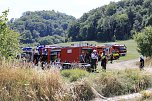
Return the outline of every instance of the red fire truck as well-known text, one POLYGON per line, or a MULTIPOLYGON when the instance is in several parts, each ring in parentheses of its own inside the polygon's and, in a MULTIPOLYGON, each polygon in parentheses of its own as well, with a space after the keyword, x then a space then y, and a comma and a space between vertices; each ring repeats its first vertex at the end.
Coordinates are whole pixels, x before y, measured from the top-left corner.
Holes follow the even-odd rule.
POLYGON ((104 50, 106 56, 108 57, 106 58, 110 59, 111 55, 113 54, 113 59, 115 60, 119 58, 119 54, 112 46, 102 45, 103 46, 98 46, 96 47, 99 55, 99 61, 101 58, 101 56, 104 50))
POLYGON ((61 49, 61 62, 67 62, 71 63, 74 62, 79 63, 80 61, 80 55, 82 54, 86 55, 88 55, 86 54, 91 55, 91 51, 92 53, 93 49, 96 49, 96 47, 88 46, 72 46, 70 47, 65 47, 61 49))
MULTIPOLYGON (((100 56, 103 52, 104 50, 106 54, 106 55, 110 57, 111 54, 113 54, 114 57, 114 59, 118 59, 119 58, 119 54, 121 55, 125 55, 127 51, 125 45, 113 44, 108 44, 100 46, 96 46, 90 45, 86 44, 88 45, 75 45, 63 47, 57 46, 47 46, 39 47, 38 50, 39 51, 40 59, 41 61, 45 61, 47 64, 54 63, 60 63, 63 67, 66 66, 64 67, 68 67, 72 66, 70 65, 74 63, 81 64, 90 64, 91 56, 92 51, 95 49, 96 49, 99 55, 100 56), (86 58, 82 58, 83 54, 85 57, 86 58), (118 54, 116 55, 114 55, 114 54, 118 54)), ((99 60, 100 58, 99 56, 99 60)))
POLYGON ((127 52, 127 47, 123 44, 116 44, 112 46, 113 49, 117 51, 119 51, 117 52, 121 55, 119 56, 125 56, 127 52))
POLYGON ((72 64, 83 65, 88 66, 86 65, 90 64, 90 57, 93 50, 94 49, 96 49, 96 47, 92 46, 74 46, 60 47, 56 46, 52 47, 53 46, 49 47, 51 46, 47 46, 39 48, 39 53, 41 58, 40 60, 48 63, 49 64, 54 62, 55 63, 59 63, 61 64, 63 68, 70 68, 72 64), (85 58, 83 58, 83 62, 81 58, 82 54, 83 56, 84 54, 85 58))
POLYGON ((44 61, 48 63, 48 64, 55 61, 60 59, 61 47, 57 46, 43 46, 38 48, 39 54, 41 58, 41 60, 46 60, 44 61), (42 59, 43 58, 45 59, 42 59))
POLYGON ((123 44, 105 44, 105 46, 108 46, 113 48, 115 52, 119 53, 120 55, 121 56, 125 56, 127 52, 127 47, 123 44))

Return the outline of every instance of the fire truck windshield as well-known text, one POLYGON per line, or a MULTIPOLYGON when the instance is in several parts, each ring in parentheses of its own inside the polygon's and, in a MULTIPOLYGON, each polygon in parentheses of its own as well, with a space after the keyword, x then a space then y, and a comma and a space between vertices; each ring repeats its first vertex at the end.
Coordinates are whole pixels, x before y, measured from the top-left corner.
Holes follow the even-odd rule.
POLYGON ((126 50, 126 47, 124 46, 119 47, 120 50, 126 50))

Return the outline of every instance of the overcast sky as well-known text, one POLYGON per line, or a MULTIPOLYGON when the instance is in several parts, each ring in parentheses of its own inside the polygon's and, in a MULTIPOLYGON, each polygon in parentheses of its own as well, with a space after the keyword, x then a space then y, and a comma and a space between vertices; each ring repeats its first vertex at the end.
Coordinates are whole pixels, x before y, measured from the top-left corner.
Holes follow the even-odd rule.
POLYGON ((30 11, 48 10, 53 10, 68 14, 69 15, 71 15, 77 18, 81 17, 83 14, 91 10, 92 9, 102 6, 106 4, 110 3, 110 1, 112 1, 116 2, 121 0, 0 0, 0 13, 5 10, 7 9, 11 10, 9 12, 8 18, 19 18, 22 14, 23 12, 30 11))

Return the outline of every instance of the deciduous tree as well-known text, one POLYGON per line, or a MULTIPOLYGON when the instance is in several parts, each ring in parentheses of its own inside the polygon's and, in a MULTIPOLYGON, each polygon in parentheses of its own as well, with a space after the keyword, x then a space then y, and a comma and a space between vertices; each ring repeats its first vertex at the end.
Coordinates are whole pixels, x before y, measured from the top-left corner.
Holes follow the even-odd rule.
POLYGON ((146 27, 145 26, 145 30, 144 28, 141 32, 135 34, 134 36, 136 43, 137 41, 138 52, 147 57, 152 57, 152 51, 151 53, 152 49, 152 27, 150 26, 146 27))
POLYGON ((6 11, 4 11, 2 15, 0 17, 0 57, 4 57, 7 58, 15 56, 19 49, 19 34, 10 29, 7 25, 7 20, 8 22, 7 16, 8 10, 6 11))

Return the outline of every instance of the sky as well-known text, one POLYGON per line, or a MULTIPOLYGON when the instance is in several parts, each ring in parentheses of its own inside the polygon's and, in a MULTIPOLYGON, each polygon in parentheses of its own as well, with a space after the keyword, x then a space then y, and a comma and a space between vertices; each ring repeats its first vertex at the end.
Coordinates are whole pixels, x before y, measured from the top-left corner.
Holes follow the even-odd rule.
POLYGON ((107 4, 111 3, 109 2, 112 1, 116 2, 121 0, 1 0, 0 1, 0 15, 1 15, 3 11, 9 9, 8 19, 15 18, 19 18, 24 12, 28 11, 32 11, 49 10, 53 10, 58 11, 64 13, 68 14, 66 15, 71 15, 77 18, 79 18, 84 14, 82 13, 87 13, 89 11, 98 7, 100 7, 106 4, 107 4))

